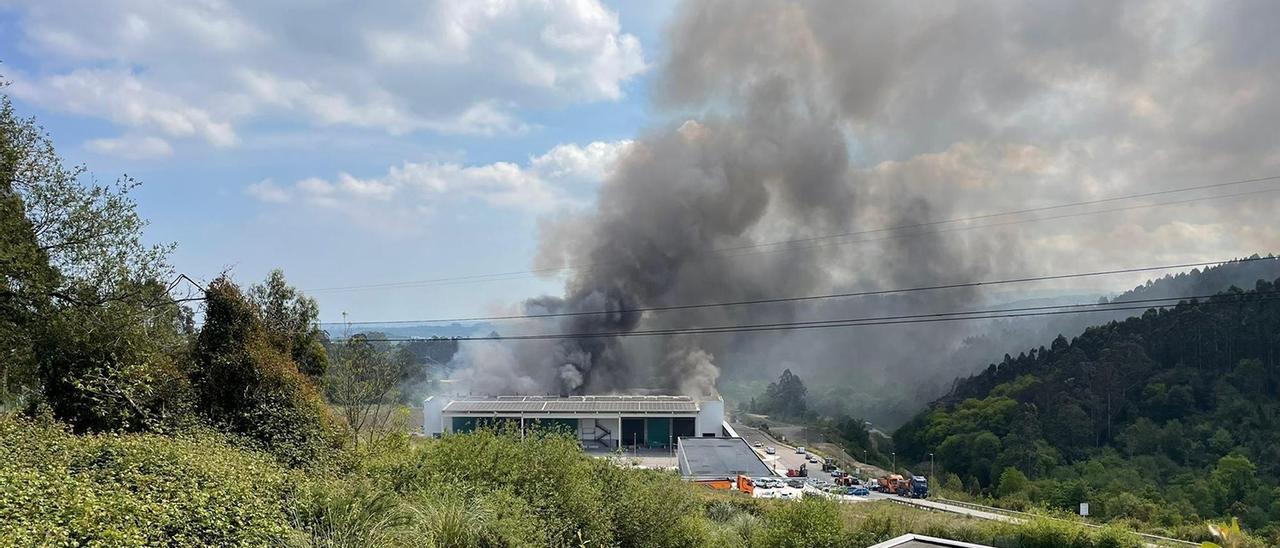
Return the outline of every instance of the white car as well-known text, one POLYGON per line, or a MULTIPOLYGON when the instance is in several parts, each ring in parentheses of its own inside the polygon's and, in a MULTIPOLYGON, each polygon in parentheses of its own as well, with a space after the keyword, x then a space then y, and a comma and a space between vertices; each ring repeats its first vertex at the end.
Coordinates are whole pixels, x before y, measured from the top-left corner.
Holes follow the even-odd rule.
POLYGON ((797 446, 795 452, 798 454, 805 454, 806 452, 805 448, 802 446, 797 446))
POLYGON ((763 446, 762 442, 757 441, 752 445, 757 448, 761 448, 763 446))
POLYGON ((765 452, 770 455, 772 455, 776 454, 776 450, 774 447, 770 446, 765 448, 765 452))

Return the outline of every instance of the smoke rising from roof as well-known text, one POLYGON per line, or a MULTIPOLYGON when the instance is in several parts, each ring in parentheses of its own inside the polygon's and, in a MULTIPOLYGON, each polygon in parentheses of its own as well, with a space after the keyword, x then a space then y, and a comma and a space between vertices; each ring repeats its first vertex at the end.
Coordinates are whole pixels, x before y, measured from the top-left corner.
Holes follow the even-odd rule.
MULTIPOLYGON (((670 53, 658 76, 657 99, 673 121, 636 139, 600 187, 596 208, 545 222, 537 269, 575 265, 562 297, 540 297, 524 303, 525 312, 621 311, 519 325, 513 332, 593 332, 953 310, 988 302, 975 289, 873 299, 706 309, 642 315, 632 308, 966 281, 1000 276, 1253 253, 1280 242, 1270 220, 1274 198, 1231 204, 1230 227, 1220 205, 1145 210, 1074 222, 961 231, 905 230, 863 242, 839 239, 815 245, 775 246, 723 253, 728 248, 1107 196, 1137 189, 1168 188, 1280 171, 1280 102, 1274 101, 1280 69, 1279 44, 1280 7, 1264 3, 1202 6, 1196 10, 1163 2, 1130 1, 1085 6, 992 2, 928 4, 832 1, 798 3, 709 1, 684 4, 669 29, 670 53), (1193 231, 1211 238, 1176 237, 1193 231), (1217 32, 1228 24, 1241 32, 1217 32)), ((475 369, 500 368, 492 378, 534 379, 546 392, 597 393, 647 388, 686 393, 712 391, 721 373, 775 372, 785 367, 823 379, 889 387, 936 392, 984 363, 950 364, 949 357, 989 325, 951 323, 782 334, 740 334, 513 342, 510 361, 467 361, 475 369)), ((1009 351, 1042 341, 988 339, 991 351, 1009 351)))

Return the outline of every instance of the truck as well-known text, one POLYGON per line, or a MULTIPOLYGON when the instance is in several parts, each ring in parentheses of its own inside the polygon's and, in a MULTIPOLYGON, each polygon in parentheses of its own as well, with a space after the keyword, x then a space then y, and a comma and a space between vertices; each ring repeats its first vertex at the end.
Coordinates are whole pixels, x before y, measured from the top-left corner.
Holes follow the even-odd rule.
POLYGON ((843 476, 834 478, 834 483, 837 485, 849 487, 857 485, 858 481, 856 477, 851 475, 845 475, 843 476))
POLYGON ((924 499, 928 497, 928 483, 927 478, 920 476, 912 476, 909 481, 908 496, 912 498, 924 499))
POLYGON ((807 465, 802 463, 798 469, 788 469, 786 473, 787 477, 808 477, 807 465))
POLYGON ((829 472, 837 468, 834 459, 830 457, 827 457, 823 459, 822 471, 829 472))
POLYGON ((738 490, 748 495, 752 495, 754 493, 755 483, 751 477, 744 475, 737 475, 737 486, 738 490))
POLYGON ((902 475, 896 474, 890 474, 879 478, 877 484, 877 490, 883 493, 890 494, 898 493, 901 486, 905 487, 905 481, 902 475))

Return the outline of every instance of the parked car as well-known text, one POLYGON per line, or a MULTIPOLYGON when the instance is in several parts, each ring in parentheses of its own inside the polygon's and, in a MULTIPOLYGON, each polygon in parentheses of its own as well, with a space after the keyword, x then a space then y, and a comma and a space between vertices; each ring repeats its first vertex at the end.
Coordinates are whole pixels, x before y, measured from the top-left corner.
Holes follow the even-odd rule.
POLYGON ((865 487, 859 486, 848 487, 847 494, 855 496, 860 496, 865 497, 869 495, 869 490, 865 487))
POLYGON ((770 455, 772 455, 776 454, 776 450, 774 447, 770 446, 765 448, 765 452, 770 455))
POLYGON ((792 479, 787 482, 787 485, 792 488, 798 489, 802 489, 804 486, 804 482, 799 479, 792 479))

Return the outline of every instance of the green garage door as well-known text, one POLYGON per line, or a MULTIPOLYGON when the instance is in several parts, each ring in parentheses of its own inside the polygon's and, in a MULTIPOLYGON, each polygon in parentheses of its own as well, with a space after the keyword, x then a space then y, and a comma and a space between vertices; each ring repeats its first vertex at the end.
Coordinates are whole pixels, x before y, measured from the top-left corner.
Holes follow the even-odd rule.
POLYGON ((645 420, 646 424, 646 437, 649 441, 648 446, 653 447, 665 447, 672 441, 671 437, 672 433, 672 418, 650 418, 645 420))
POLYGON ((644 419, 638 418, 622 418, 622 435, 621 440, 623 445, 630 446, 634 445, 638 446, 642 446, 646 443, 644 419))

